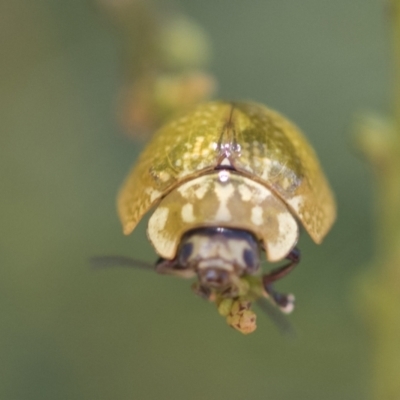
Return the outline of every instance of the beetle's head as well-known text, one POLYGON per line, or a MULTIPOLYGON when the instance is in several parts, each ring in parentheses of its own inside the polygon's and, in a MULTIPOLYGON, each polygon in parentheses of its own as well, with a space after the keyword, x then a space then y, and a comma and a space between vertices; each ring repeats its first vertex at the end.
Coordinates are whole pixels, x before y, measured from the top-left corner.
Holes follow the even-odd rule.
POLYGON ((201 228, 190 231, 183 236, 178 253, 178 262, 180 266, 191 269, 196 272, 201 286, 205 288, 222 291, 232 286, 238 278, 244 274, 253 274, 259 269, 260 261, 260 250, 259 245, 255 237, 248 232, 244 230, 215 227, 217 228, 201 228))

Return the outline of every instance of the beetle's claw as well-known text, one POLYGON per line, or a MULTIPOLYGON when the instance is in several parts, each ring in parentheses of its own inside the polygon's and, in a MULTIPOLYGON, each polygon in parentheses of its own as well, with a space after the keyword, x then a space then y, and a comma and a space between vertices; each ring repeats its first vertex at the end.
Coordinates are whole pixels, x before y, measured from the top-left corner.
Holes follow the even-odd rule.
POLYGON ((285 314, 290 314, 294 310, 295 304, 295 297, 293 294, 289 294, 285 295, 276 293, 274 297, 274 299, 277 305, 281 311, 285 314))

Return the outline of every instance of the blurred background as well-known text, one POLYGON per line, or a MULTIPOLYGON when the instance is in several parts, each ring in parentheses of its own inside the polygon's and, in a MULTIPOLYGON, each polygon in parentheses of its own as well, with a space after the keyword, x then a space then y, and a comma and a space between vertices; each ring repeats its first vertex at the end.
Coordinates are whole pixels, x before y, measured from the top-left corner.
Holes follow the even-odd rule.
POLYGON ((212 41, 212 52, 207 70, 217 81, 219 97, 229 99, 253 99, 280 111, 298 124, 313 143, 338 199, 339 219, 323 244, 317 247, 305 234, 301 239, 302 263, 277 287, 296 294, 297 308, 290 318, 298 333, 295 340, 284 338, 264 315, 259 314, 257 332, 246 337, 229 328, 213 306, 192 295, 189 282, 138 270, 112 269, 93 272, 88 265, 89 256, 104 254, 126 255, 152 262, 157 258, 145 236, 146 220, 130 237, 123 236, 115 207, 116 192, 144 144, 127 137, 119 118, 120 96, 136 58, 127 59, 121 32, 102 1, 6 0, 0 1, 0 174, 1 178, 0 213, 0 399, 146 399, 308 399, 368 399, 371 369, 369 336, 355 306, 354 285, 373 255, 373 191, 368 168, 353 146, 351 136, 354 115, 365 108, 388 112, 390 103, 390 50, 387 14, 382 0, 295 1, 261 0, 176 0, 153 5, 157 13, 183 13, 202 27, 212 41))

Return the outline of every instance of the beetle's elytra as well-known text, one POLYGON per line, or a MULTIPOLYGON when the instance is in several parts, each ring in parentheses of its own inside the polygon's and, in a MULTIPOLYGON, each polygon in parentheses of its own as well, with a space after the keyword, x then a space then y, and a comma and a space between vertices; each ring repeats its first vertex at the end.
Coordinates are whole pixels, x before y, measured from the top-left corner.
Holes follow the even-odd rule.
POLYGON ((118 199, 118 210, 125 234, 131 233, 143 215, 153 207, 155 208, 148 225, 148 237, 161 258, 156 267, 159 272, 187 277, 198 276, 200 294, 207 296, 213 291, 223 292, 227 296, 235 296, 235 282, 243 275, 257 273, 260 269, 260 252, 265 251, 268 261, 290 260, 289 264, 263 276, 264 288, 285 312, 293 308, 293 297, 278 294, 272 290, 271 283, 288 273, 299 262, 299 254, 295 246, 298 239, 300 222, 316 243, 320 243, 333 224, 336 214, 335 200, 313 150, 296 126, 278 113, 258 104, 247 102, 220 102, 203 103, 168 123, 158 131, 147 146, 121 189, 118 199))

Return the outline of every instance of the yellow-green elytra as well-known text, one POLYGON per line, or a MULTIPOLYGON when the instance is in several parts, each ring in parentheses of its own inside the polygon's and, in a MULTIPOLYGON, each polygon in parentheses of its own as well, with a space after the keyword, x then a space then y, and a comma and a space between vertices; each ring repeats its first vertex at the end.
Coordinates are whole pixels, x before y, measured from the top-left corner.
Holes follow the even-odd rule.
MULTIPOLYGON (((169 122, 155 134, 143 152, 123 186, 118 197, 118 210, 125 234, 130 234, 145 213, 154 207, 154 212, 149 221, 148 236, 156 251, 163 260, 157 266, 158 271, 187 277, 198 274, 203 296, 212 288, 222 289, 233 297, 236 291, 228 290, 240 276, 257 272, 259 263, 258 250, 264 250, 269 261, 278 261, 287 257, 291 262, 285 271, 289 271, 298 262, 299 256, 295 249, 299 234, 299 222, 316 243, 320 243, 331 227, 336 217, 335 200, 314 151, 297 127, 280 114, 256 103, 215 101, 199 105, 169 122)), ((286 274, 274 271, 263 277, 265 290, 280 299, 270 288, 270 283, 286 274)), ((280 305, 283 310, 294 308, 288 302, 293 298, 288 295, 280 305)))

